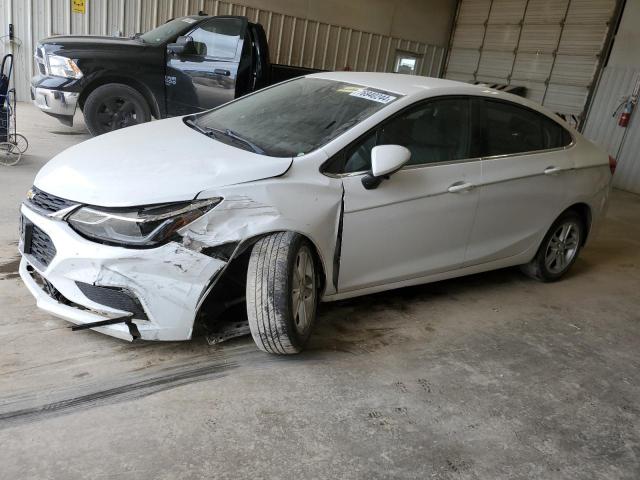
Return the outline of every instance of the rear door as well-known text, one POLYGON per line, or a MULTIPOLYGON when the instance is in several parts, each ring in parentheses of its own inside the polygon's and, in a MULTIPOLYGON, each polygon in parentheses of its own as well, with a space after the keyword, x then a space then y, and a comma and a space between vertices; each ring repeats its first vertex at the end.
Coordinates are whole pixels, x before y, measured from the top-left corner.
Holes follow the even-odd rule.
POLYGON ((478 104, 483 128, 482 139, 479 151, 482 157, 482 182, 479 192, 478 210, 467 253, 467 265, 478 264, 507 258, 535 248, 565 203, 568 173, 574 165, 564 149, 572 143, 572 137, 559 123, 536 111, 508 101, 479 98, 473 101, 478 104))
POLYGON ((167 66, 165 80, 168 115, 182 115, 212 108, 235 99, 236 84, 247 30, 247 19, 242 17, 215 17, 201 23, 192 31, 187 34, 194 40, 195 53, 177 55, 167 52, 167 66))

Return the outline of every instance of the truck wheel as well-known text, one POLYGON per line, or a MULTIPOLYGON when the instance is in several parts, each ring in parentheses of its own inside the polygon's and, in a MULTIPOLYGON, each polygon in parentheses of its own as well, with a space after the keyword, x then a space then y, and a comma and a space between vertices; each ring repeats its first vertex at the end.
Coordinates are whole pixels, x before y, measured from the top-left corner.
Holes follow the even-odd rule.
POLYGON ((89 95, 84 104, 83 111, 86 125, 91 133, 95 136, 129 126, 151 121, 151 112, 148 104, 144 97, 135 89, 127 85, 114 83, 100 86, 89 95))
POLYGON ((301 351, 309 338, 315 321, 316 313, 318 284, 312 247, 304 237, 292 232, 280 232, 263 238, 254 245, 249 262, 246 289, 247 311, 251 333, 258 348, 268 353, 279 354, 295 354, 301 351))

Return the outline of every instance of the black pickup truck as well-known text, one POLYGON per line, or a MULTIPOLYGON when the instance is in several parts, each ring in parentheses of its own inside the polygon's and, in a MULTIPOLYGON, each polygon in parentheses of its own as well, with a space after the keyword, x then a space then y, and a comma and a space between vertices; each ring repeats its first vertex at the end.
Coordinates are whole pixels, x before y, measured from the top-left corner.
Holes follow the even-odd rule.
POLYGON ((271 84, 316 71, 311 69, 270 64, 266 34, 260 24, 248 22, 247 17, 194 15, 174 19, 148 32, 128 38, 89 36, 58 36, 45 39, 36 48, 35 57, 38 74, 31 79, 31 98, 42 111, 55 117, 70 126, 77 107, 82 110, 87 127, 94 135, 159 118, 188 114, 211 108, 271 84))

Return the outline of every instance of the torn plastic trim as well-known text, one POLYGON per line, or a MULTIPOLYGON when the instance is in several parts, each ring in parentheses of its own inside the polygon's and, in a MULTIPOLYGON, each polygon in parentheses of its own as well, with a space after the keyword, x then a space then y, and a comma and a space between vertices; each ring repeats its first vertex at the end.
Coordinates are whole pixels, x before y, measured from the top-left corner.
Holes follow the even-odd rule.
POLYGON ((71 328, 72 331, 76 331, 80 330, 89 329, 97 327, 111 325, 121 323, 125 323, 129 324, 134 315, 130 314, 125 316, 93 322, 81 324, 77 324, 69 326, 68 328, 71 328))

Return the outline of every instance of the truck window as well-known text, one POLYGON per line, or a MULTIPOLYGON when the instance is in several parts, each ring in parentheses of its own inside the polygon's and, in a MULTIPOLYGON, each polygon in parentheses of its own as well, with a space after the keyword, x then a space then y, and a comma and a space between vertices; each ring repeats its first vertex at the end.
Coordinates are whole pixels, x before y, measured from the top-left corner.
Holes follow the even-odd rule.
POLYGON ((162 25, 139 36, 137 39, 145 44, 158 45, 174 40, 177 36, 184 33, 198 21, 198 17, 182 17, 170 21, 162 25))
POLYGON ((237 18, 215 18, 204 23, 189 35, 193 38, 197 54, 213 58, 230 60, 235 59, 239 40, 243 24, 242 20, 237 18))

